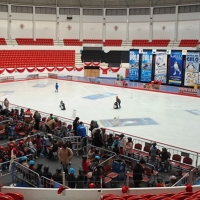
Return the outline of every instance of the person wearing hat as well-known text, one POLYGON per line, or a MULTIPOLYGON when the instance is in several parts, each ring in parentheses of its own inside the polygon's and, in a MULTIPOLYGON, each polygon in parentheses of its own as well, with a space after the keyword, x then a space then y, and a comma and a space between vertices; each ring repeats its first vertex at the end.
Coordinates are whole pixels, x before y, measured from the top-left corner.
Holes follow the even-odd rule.
POLYGON ((119 148, 120 146, 119 136, 115 136, 115 139, 112 145, 112 150, 114 147, 116 143, 119 148))
POLYGON ((100 156, 95 156, 95 162, 93 168, 92 172, 93 170, 93 175, 96 186, 100 187, 100 182, 101 176, 104 172, 104 168, 101 164, 100 166, 100 156))
POLYGON ((69 170, 69 174, 67 176, 68 187, 71 188, 75 188, 76 184, 76 178, 74 174, 75 172, 74 168, 70 168, 69 170))
POLYGON ((19 159, 20 164, 28 168, 29 168, 29 166, 27 160, 27 156, 22 156, 24 157, 21 157, 20 161, 19 159))
POLYGON ((137 163, 136 164, 134 167, 133 172, 133 179, 135 186, 135 188, 141 187, 141 183, 143 178, 144 169, 143 169, 146 163, 144 159, 139 159, 141 160, 137 163))
POLYGON ((122 134, 119 136, 120 144, 120 154, 122 154, 123 156, 125 149, 126 151, 126 144, 127 142, 124 136, 124 134, 122 134))
POLYGON ((29 163, 29 170, 30 168, 33 172, 35 170, 34 165, 35 164, 34 160, 30 160, 29 163))

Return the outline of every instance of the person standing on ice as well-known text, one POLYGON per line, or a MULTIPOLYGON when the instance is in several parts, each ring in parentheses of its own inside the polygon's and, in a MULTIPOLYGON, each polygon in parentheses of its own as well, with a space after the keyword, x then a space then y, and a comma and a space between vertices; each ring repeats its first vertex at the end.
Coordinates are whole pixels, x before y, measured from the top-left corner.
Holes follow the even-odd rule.
POLYGON ((58 92, 58 89, 59 87, 57 82, 55 85, 55 92, 58 92))

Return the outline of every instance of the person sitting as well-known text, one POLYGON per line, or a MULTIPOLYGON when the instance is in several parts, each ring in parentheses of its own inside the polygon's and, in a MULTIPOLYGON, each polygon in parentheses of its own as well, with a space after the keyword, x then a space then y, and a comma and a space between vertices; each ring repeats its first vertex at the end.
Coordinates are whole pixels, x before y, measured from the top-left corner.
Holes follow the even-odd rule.
POLYGON ((168 172, 169 162, 169 155, 166 148, 162 148, 162 150, 159 155, 161 160, 160 161, 160 167, 158 171, 162 171, 164 168, 164 172, 167 173, 168 172))
POLYGON ((114 141, 113 138, 113 134, 109 134, 109 136, 106 142, 106 147, 111 148, 112 145, 114 141))
POLYGON ((66 110, 65 105, 66 104, 62 101, 61 100, 60 105, 61 110, 66 110))
POLYGON ((169 177, 169 181, 166 181, 165 184, 166 187, 172 187, 177 181, 177 180, 176 176, 173 176, 173 175, 169 177))
POLYGON ((52 158, 53 156, 57 156, 58 154, 58 144, 56 138, 55 140, 54 138, 53 143, 48 149, 49 151, 47 158, 52 158))
POLYGON ((119 107, 118 108, 118 103, 116 101, 113 106, 114 109, 118 109, 119 107))
POLYGON ((33 172, 35 169, 34 164, 35 164, 34 160, 30 160, 29 163, 29 170, 30 168, 33 172))
POLYGON ((43 174, 42 172, 42 176, 46 177, 48 179, 42 179, 41 183, 43 184, 44 188, 46 188, 50 187, 50 179, 52 178, 52 174, 53 173, 49 172, 49 166, 45 166, 44 169, 43 174))
POLYGON ((114 144, 113 151, 115 153, 117 154, 115 155, 119 155, 119 148, 118 144, 114 144))
POLYGON ((39 174, 39 176, 42 176, 42 172, 43 174, 42 169, 43 164, 39 163, 38 163, 36 168, 35 171, 35 172, 39 174))

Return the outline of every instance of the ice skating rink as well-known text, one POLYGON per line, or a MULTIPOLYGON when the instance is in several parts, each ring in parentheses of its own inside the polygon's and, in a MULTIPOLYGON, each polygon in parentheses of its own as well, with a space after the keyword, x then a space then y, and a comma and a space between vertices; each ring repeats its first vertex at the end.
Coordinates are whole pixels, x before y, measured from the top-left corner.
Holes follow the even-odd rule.
POLYGON ((0 100, 7 98, 11 103, 50 113, 68 118, 72 118, 73 109, 77 110, 77 116, 79 116, 81 121, 89 123, 92 119, 100 121, 100 125, 107 125, 112 129, 150 139, 200 152, 200 98, 189 97, 136 90, 97 85, 90 84, 49 79, 25 81, 10 83, 0 84, 0 100), (121 109, 113 110, 113 104, 117 95, 122 100, 121 109), (119 117, 121 124, 117 127, 112 127, 112 122, 114 117, 119 117), (59 104, 62 99, 66 106, 66 111, 60 111, 59 104), (57 81, 59 85, 59 92, 55 94, 55 84, 57 81), (107 124, 106 121, 111 121, 107 124))

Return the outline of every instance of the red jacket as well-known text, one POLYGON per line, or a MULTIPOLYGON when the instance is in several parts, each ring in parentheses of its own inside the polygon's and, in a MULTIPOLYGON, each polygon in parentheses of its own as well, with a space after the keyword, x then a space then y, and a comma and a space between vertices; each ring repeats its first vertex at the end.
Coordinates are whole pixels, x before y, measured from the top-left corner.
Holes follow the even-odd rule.
POLYGON ((86 174, 89 170, 89 161, 87 160, 85 161, 84 162, 83 160, 82 165, 83 170, 86 174))

